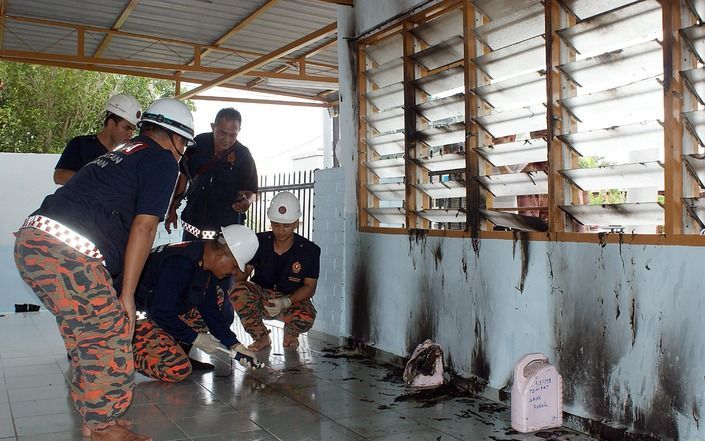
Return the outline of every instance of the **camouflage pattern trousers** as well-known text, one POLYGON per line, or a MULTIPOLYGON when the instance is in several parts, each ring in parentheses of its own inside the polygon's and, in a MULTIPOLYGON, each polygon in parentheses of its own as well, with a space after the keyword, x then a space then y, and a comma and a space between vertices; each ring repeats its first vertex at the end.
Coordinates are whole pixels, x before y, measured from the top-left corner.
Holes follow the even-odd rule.
POLYGON ((15 244, 15 262, 23 279, 32 289, 44 305, 55 317, 71 360, 72 369, 71 394, 77 410, 83 417, 85 424, 93 430, 99 430, 111 425, 126 411, 131 402, 134 384, 134 366, 131 348, 128 319, 112 285, 112 279, 100 260, 88 257, 41 230, 27 228, 19 230, 15 244))
POLYGON ((275 317, 270 317, 264 308, 265 302, 271 299, 285 296, 281 292, 265 289, 257 284, 250 282, 238 282, 230 292, 230 299, 246 331, 256 340, 268 333, 262 319, 276 319, 285 322, 284 333, 293 336, 297 336, 308 331, 313 325, 316 315, 316 310, 310 299, 294 304, 275 317))
MULTIPOLYGON (((135 367, 142 374, 161 381, 170 382, 181 382, 190 375, 192 368, 188 355, 174 337, 152 320, 148 318, 137 322, 133 342, 135 367)), ((188 326, 196 332, 210 332, 197 308, 193 308, 186 313, 179 316, 188 326)), ((227 323, 231 324, 234 318, 232 306, 224 303, 224 294, 218 286, 218 302, 223 316, 227 323)))

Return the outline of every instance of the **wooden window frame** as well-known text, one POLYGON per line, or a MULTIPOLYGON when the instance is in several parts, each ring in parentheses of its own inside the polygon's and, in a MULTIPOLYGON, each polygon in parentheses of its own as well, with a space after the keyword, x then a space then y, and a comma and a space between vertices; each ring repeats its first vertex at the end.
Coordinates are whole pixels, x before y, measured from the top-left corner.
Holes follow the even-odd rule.
MULTIPOLYGON (((445 237, 514 240, 516 232, 480 230, 479 210, 481 202, 478 182, 474 177, 478 176, 480 164, 476 150, 478 129, 472 119, 478 100, 470 90, 477 84, 476 70, 469 61, 476 53, 475 39, 470 37, 476 16, 472 0, 445 0, 401 20, 372 35, 358 40, 357 77, 359 113, 358 120, 358 228, 360 232, 382 234, 415 234, 420 230, 410 201, 415 201, 415 190, 410 186, 416 168, 411 159, 415 146, 408 135, 413 128, 416 116, 410 101, 414 99, 409 81, 413 81, 413 72, 408 60, 413 45, 409 44, 410 29, 456 8, 462 8, 463 17, 465 88, 465 113, 466 203, 467 209, 465 230, 420 229, 430 237, 445 237), (363 138, 367 131, 364 117, 367 106, 365 95, 365 47, 400 32, 404 42, 405 160, 406 228, 388 228, 368 225, 368 216, 365 209, 368 197, 365 185, 367 150, 363 138)), ((686 4, 677 0, 662 0, 664 88, 664 230, 663 234, 570 232, 566 230, 566 215, 560 208, 569 185, 558 171, 569 158, 565 158, 566 148, 555 135, 555 126, 565 119, 556 103, 561 91, 561 76, 554 68, 559 64, 561 46, 555 31, 563 27, 559 0, 545 0, 546 52, 546 77, 549 179, 549 231, 543 233, 531 232, 525 233, 529 240, 571 242, 579 243, 696 246, 705 246, 705 235, 683 233, 687 215, 682 201, 688 173, 682 160, 684 131, 682 118, 684 85, 680 77, 682 43, 679 31, 686 4)))

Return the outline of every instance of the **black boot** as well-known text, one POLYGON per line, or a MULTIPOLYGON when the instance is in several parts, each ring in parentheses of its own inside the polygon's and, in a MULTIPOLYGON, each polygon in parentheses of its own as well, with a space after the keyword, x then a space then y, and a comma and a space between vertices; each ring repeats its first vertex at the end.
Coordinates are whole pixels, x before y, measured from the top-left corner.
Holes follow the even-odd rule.
MULTIPOLYGON (((193 371, 211 371, 215 369, 214 365, 196 360, 190 357, 188 357, 190 363, 193 371)), ((187 356, 188 356, 191 349, 193 345, 181 342, 180 341, 180 345, 184 351, 187 356)))

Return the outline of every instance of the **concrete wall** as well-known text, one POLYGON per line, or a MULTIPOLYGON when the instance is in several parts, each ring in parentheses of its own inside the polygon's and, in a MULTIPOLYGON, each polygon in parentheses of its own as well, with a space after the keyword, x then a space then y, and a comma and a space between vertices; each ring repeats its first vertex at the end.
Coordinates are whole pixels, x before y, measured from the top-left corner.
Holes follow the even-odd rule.
MULTIPOLYGON (((3 288, 0 297, 0 313, 14 311, 14 304, 21 304, 25 303, 40 304, 39 300, 21 279, 14 263, 14 237, 11 233, 17 230, 27 216, 39 207, 45 196, 55 191, 57 187, 53 182, 53 171, 59 155, 49 154, 26 154, 0 153, 0 189, 0 206, 3 212, 0 218, 0 282, 3 288)), ((181 230, 167 234, 162 223, 158 229, 155 245, 172 241, 179 241, 181 237, 181 230)))
POLYGON ((344 193, 343 170, 339 168, 315 170, 314 208, 313 229, 315 233, 315 242, 321 249, 321 268, 317 288, 317 293, 313 300, 318 312, 313 329, 329 335, 338 336, 346 335, 343 320, 345 297, 343 277, 344 269, 345 220, 343 214, 344 201, 340 196, 344 193))
POLYGON ((21 303, 40 304, 39 300, 21 279, 14 262, 14 237, 12 233, 17 230, 29 213, 37 209, 46 195, 55 191, 57 187, 53 182, 53 170, 59 155, 43 154, 26 154, 0 153, 0 206, 3 212, 0 218, 0 282, 3 288, 0 297, 0 312, 14 311, 14 304, 21 303))
MULTIPOLYGON (((705 344, 702 337, 705 308, 699 274, 705 251, 697 247, 611 245, 500 240, 482 240, 476 253, 470 240, 360 233, 356 230, 357 117, 354 41, 350 38, 422 2, 357 0, 355 8, 339 7, 339 49, 341 97, 341 140, 337 150, 344 172, 344 221, 345 303, 342 336, 351 336, 385 351, 404 356, 424 338, 433 338, 445 347, 447 365, 464 377, 476 376, 487 380, 490 387, 500 389, 510 384, 513 365, 526 352, 544 352, 564 376, 565 411, 582 417, 612 421, 675 439, 704 439, 705 431, 698 423, 703 414, 705 344)), ((328 305, 319 305, 319 314, 326 317, 328 305)), ((317 195, 328 190, 316 184, 317 195)))

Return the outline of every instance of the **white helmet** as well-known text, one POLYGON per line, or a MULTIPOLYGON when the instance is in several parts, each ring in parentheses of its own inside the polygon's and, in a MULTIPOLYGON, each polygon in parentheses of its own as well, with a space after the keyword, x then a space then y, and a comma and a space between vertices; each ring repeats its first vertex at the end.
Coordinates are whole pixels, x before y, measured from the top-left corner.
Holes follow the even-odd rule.
POLYGON ((184 137, 190 141, 194 140, 194 125, 192 113, 185 104, 176 99, 170 98, 163 98, 154 101, 144 113, 138 125, 148 122, 161 126, 184 137))
POLYGON ((142 116, 142 111, 141 106, 137 99, 131 95, 125 94, 118 94, 110 97, 106 105, 105 110, 122 118, 135 126, 142 116))
POLYGON ((285 191, 277 194, 273 197, 267 212, 267 216, 269 220, 278 223, 289 224, 297 221, 302 215, 298 198, 292 192, 285 191))
POLYGON ((244 272, 246 264, 254 257, 259 245, 257 237, 254 231, 242 225, 236 224, 232 225, 221 227, 222 237, 236 260, 240 270, 244 272))

